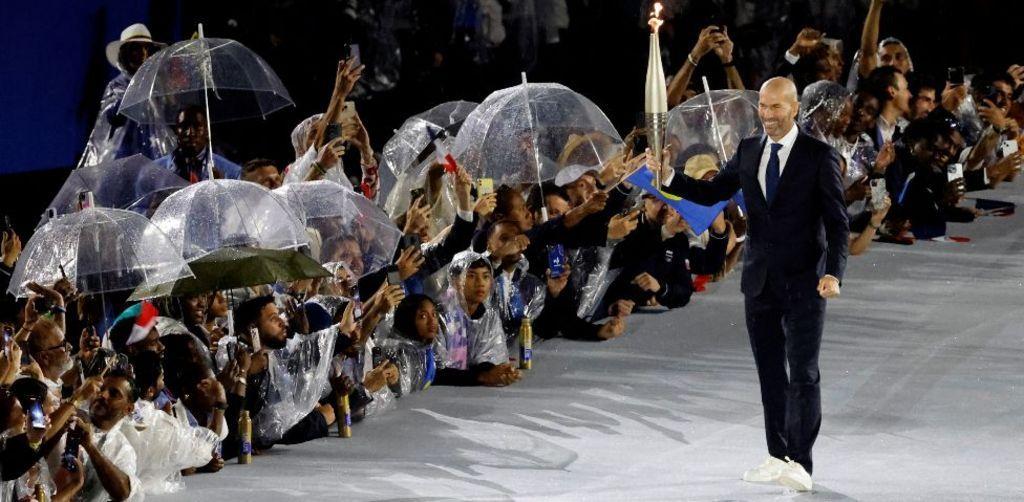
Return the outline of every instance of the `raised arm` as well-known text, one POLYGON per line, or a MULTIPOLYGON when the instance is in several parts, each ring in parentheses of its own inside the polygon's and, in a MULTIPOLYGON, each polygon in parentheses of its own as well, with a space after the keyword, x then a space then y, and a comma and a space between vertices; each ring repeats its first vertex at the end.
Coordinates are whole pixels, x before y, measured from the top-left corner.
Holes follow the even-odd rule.
POLYGON ((885 0, 872 0, 863 26, 860 50, 860 58, 858 68, 858 74, 863 78, 867 77, 877 66, 879 29, 882 7, 885 0))
POLYGON ((671 80, 667 90, 667 98, 669 109, 684 101, 684 95, 699 60, 727 37, 715 26, 708 26, 702 30, 694 47, 688 55, 682 66, 671 80))

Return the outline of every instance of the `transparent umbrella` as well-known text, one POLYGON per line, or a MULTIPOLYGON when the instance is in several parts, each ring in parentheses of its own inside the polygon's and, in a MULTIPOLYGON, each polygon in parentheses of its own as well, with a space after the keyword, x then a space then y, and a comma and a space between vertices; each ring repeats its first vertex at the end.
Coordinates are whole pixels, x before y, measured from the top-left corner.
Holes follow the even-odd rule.
POLYGON ((153 223, 166 233, 175 252, 187 261, 195 260, 221 248, 244 246, 265 249, 295 249, 308 244, 309 240, 304 228, 286 202, 261 185, 239 180, 206 180, 189 186, 174 193, 165 200, 152 217, 153 223))
POLYGON ((274 191, 284 198, 306 227, 311 239, 312 256, 319 258, 320 263, 339 262, 345 263, 357 278, 391 264, 402 233, 381 209, 363 196, 331 181, 322 180, 284 185, 274 191))
POLYGON ((711 155, 718 166, 722 166, 734 153, 740 141, 747 137, 761 134, 763 130, 757 113, 758 95, 757 91, 729 90, 711 90, 710 95, 703 93, 688 100, 671 110, 668 117, 666 145, 671 147, 670 154, 671 164, 679 170, 693 155, 704 154, 711 155))
POLYGON ((191 105, 207 108, 209 118, 214 122, 220 122, 264 116, 294 103, 276 74, 264 60, 240 43, 231 39, 199 38, 176 43, 163 49, 147 59, 134 76, 124 96, 119 112, 141 123, 174 122, 179 111, 191 105))
POLYGON ((155 164, 143 155, 136 154, 132 156, 114 160, 72 171, 49 207, 55 208, 57 215, 77 212, 80 194, 87 191, 92 193, 96 205, 109 208, 126 209, 146 215, 151 215, 159 204, 171 193, 188 186, 188 182, 174 173, 155 164))
POLYGON ((466 118, 476 107, 476 103, 464 101, 453 101, 440 104, 405 121, 383 148, 380 174, 381 192, 387 195, 384 204, 385 211, 393 218, 406 211, 411 203, 410 191, 426 186, 431 202, 439 200, 440 204, 435 204, 435 216, 440 227, 452 223, 455 216, 454 194, 449 183, 435 187, 442 193, 432 193, 431 186, 426 185, 427 171, 434 162, 436 149, 432 142, 440 133, 442 145, 450 151, 455 138, 466 118))
POLYGON ((467 118, 457 136, 452 150, 458 161, 475 177, 493 178, 495 183, 511 185, 553 179, 560 168, 574 164, 597 167, 616 154, 622 142, 618 133, 602 111, 587 98, 560 84, 541 84, 529 83, 497 91, 488 96, 467 118))
POLYGON ((28 292, 23 286, 28 282, 53 285, 64 273, 80 292, 87 294, 111 292, 133 289, 143 283, 161 284, 192 276, 192 272, 163 231, 143 216, 127 210, 104 208, 88 208, 77 212, 52 219, 38 229, 28 242, 11 278, 8 292, 16 296, 27 296, 28 292))

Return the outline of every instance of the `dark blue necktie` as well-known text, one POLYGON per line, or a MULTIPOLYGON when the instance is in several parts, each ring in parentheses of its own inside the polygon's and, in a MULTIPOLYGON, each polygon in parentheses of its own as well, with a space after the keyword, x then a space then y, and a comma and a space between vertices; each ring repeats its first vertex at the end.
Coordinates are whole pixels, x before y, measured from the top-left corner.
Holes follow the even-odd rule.
POLYGON ((771 151, 766 170, 765 179, 765 191, 766 199, 769 205, 772 203, 780 178, 780 162, 778 154, 783 145, 779 143, 770 143, 771 151))

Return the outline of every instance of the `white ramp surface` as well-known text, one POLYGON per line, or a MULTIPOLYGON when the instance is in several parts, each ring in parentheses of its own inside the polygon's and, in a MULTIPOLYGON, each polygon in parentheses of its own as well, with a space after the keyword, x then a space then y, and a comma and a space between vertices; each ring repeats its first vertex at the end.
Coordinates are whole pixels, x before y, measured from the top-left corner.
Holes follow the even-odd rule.
MULTIPOLYGON (((972 237, 970 243, 917 242, 913 247, 875 243, 866 255, 850 258, 841 298, 829 301, 821 360, 824 421, 815 448, 815 492, 801 495, 778 486, 743 483, 739 475, 767 456, 757 381, 744 324, 738 272, 695 297, 689 306, 669 313, 632 315, 626 336, 604 344, 551 340, 534 348, 534 367, 519 384, 503 389, 437 387, 399 400, 399 409, 354 426, 353 439, 331 437, 301 445, 276 447, 245 467, 229 462, 220 473, 187 477, 185 491, 153 500, 536 500, 631 501, 654 500, 872 500, 899 501, 1024 500, 1024 228, 1020 215, 950 225, 950 234, 972 237)), ((977 196, 1024 203, 1019 186, 1004 186, 977 196)))

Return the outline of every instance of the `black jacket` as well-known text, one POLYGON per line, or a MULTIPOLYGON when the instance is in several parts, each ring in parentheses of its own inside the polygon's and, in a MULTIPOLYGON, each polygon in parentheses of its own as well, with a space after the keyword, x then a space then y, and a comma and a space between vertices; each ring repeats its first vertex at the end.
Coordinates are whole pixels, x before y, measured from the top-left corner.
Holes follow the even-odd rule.
POLYGON ((712 235, 706 248, 691 246, 687 235, 681 234, 662 241, 660 225, 653 228, 647 228, 641 233, 634 232, 616 248, 611 264, 615 268, 620 268, 620 273, 608 288, 605 302, 609 304, 620 299, 630 300, 643 306, 653 295, 660 305, 671 308, 681 307, 687 304, 694 290, 691 273, 714 274, 720 270, 724 262, 729 235, 712 235), (631 283, 635 277, 645 271, 659 282, 661 289, 655 293, 643 290, 631 283))
POLYGON ((848 253, 848 222, 838 154, 832 147, 800 131, 784 167, 773 203, 769 206, 758 181, 758 172, 765 139, 758 137, 744 139, 733 156, 717 176, 708 181, 696 180, 678 172, 666 190, 701 204, 708 205, 731 198, 742 187, 748 213, 748 230, 741 289, 746 296, 758 296, 768 281, 776 288, 814 290, 821 276, 828 274, 842 280, 848 253))

